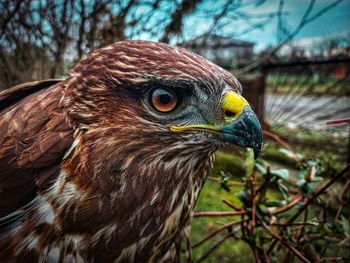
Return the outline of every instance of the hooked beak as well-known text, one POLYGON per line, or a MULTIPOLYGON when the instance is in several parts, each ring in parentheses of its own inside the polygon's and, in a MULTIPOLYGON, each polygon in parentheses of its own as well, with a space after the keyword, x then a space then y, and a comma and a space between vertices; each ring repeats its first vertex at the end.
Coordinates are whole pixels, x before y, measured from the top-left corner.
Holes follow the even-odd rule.
POLYGON ((177 132, 195 130, 199 130, 211 132, 218 134, 225 143, 233 144, 245 148, 253 148, 255 159, 259 156, 262 146, 262 131, 261 126, 257 117, 250 107, 247 101, 239 94, 232 91, 226 94, 225 93, 222 103, 222 108, 225 114, 225 123, 216 125, 205 125, 171 126, 170 131, 177 132))
POLYGON ((253 148, 255 160, 259 156, 262 146, 262 131, 261 126, 258 119, 256 115, 249 106, 246 106, 241 114, 238 119, 231 123, 224 126, 220 133, 222 137, 225 142, 232 143, 238 146, 246 148, 253 148))

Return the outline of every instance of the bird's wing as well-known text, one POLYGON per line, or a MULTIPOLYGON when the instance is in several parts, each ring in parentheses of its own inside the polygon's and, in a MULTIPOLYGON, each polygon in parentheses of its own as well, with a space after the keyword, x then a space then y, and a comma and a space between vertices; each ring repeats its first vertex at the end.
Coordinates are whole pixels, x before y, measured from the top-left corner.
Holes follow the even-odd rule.
POLYGON ((56 84, 62 81, 58 79, 49 79, 47 80, 37 81, 20 84, 18 85, 3 91, 4 92, 0 92, 0 111, 13 104, 14 104, 29 95, 56 84))
POLYGON ((65 153, 73 141, 73 129, 66 121, 59 104, 64 86, 59 80, 47 80, 44 81, 28 83, 19 85, 4 91, 0 93, 0 218, 7 215, 30 202, 36 196, 37 192, 46 189, 57 176, 60 168, 60 164, 65 153))

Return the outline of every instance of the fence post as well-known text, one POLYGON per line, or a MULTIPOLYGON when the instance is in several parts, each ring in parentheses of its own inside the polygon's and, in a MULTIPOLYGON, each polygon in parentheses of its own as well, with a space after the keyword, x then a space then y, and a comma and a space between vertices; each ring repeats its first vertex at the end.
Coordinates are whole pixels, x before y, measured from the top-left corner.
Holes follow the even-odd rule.
POLYGON ((258 108, 257 109, 257 114, 260 121, 261 119, 261 123, 264 128, 266 127, 265 118, 264 108, 265 104, 265 74, 262 74, 257 77, 257 78, 254 85, 257 92, 257 96, 258 96, 257 100, 257 104, 258 108))
POLYGON ((248 101, 255 112, 260 121, 262 126, 266 128, 265 119, 264 109, 265 97, 265 79, 266 75, 264 74, 259 74, 258 76, 254 75, 253 77, 240 78, 240 82, 242 83, 243 87, 243 95, 247 100, 248 101))

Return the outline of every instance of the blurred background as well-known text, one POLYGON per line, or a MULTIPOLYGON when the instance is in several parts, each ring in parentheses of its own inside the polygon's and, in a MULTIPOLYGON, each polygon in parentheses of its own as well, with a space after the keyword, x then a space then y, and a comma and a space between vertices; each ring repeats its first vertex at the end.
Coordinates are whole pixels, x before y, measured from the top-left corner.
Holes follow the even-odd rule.
MULTIPOLYGON (((164 42, 185 47, 203 56, 236 75, 244 87, 244 93, 257 113, 266 132, 280 139, 306 158, 312 158, 322 165, 326 179, 331 178, 350 161, 349 123, 350 109, 350 1, 346 0, 178 0, 174 1, 160 0, 49 0, 45 1, 15 0, 1 0, 0 5, 0 90, 28 81, 51 78, 65 78, 73 66, 93 49, 126 39, 138 39, 164 42), (326 121, 337 120, 335 125, 326 121)), ((208 262, 254 262, 247 242, 234 240, 227 242, 204 257, 214 240, 193 250, 193 259, 208 262)), ((328 197, 329 201, 327 210, 333 217, 328 221, 337 225, 341 216, 345 217, 343 236, 350 236, 349 191, 349 176, 341 179, 328 197), (341 206, 341 211, 334 208, 341 206)), ((208 180, 197 204, 197 211, 228 210, 220 201, 223 197, 238 205, 242 201, 235 195, 240 189, 231 189, 230 193, 208 180)), ((246 171, 241 158, 220 152, 212 175, 217 182, 226 177, 222 173, 230 174, 229 180, 241 178, 246 171)), ((277 144, 267 136, 262 157, 270 162, 271 167, 287 167, 292 174, 296 172, 295 163, 282 155, 277 144)), ((196 242, 213 229, 228 221, 200 218, 192 223, 192 241, 196 242)), ((346 244, 345 248, 350 250, 349 239, 346 244)), ((338 253, 332 247, 332 255, 338 253)))

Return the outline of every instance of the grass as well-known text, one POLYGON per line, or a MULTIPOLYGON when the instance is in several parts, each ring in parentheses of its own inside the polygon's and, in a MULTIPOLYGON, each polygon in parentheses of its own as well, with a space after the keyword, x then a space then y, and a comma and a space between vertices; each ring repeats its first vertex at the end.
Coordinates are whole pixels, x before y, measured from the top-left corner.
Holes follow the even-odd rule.
MULTIPOLYGON (((240 207, 241 203, 236 193, 240 192, 240 187, 232 187, 230 194, 224 190, 219 188, 217 183, 208 181, 205 184, 203 189, 197 202, 195 211, 227 211, 229 210, 221 201, 223 197, 240 207)), ((242 241, 237 240, 233 238, 230 238, 223 243, 216 251, 207 258, 204 262, 255 262, 248 245, 242 241)), ((229 221, 239 220, 240 216, 229 216, 231 217, 210 218, 206 217, 194 218, 191 222, 191 237, 192 245, 199 241, 211 232, 229 221)), ((221 234, 215 238, 211 239, 202 245, 192 250, 194 261, 197 261, 213 244, 217 240, 224 236, 221 234)))

